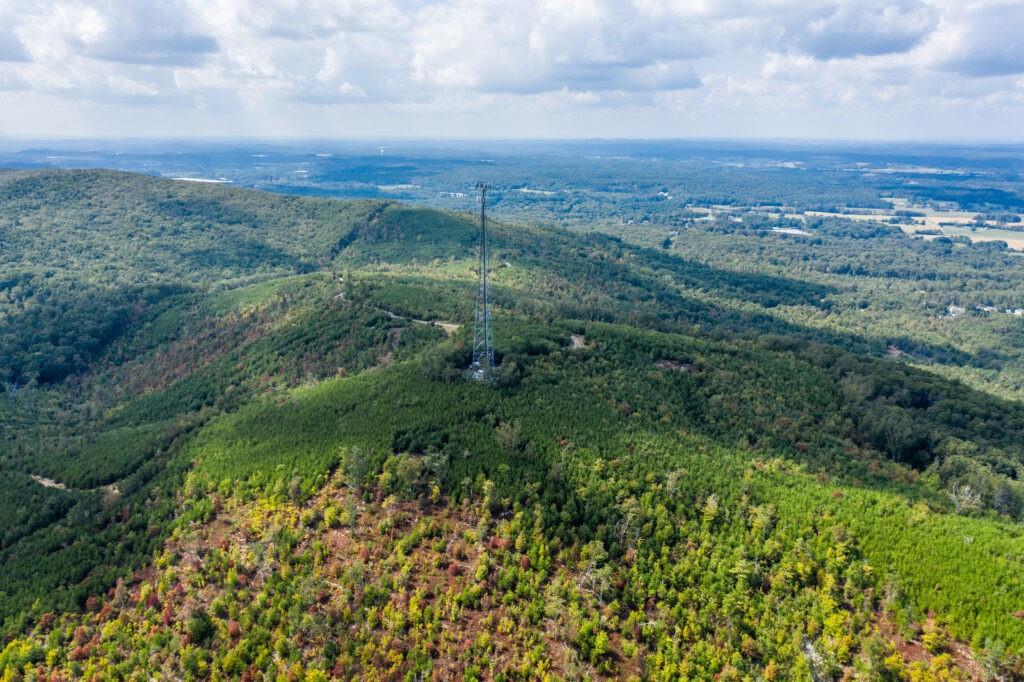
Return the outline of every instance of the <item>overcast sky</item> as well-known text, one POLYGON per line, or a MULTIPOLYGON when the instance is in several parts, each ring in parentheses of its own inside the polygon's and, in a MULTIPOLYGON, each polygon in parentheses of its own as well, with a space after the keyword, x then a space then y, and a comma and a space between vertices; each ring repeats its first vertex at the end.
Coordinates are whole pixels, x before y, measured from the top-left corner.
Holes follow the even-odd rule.
POLYGON ((0 130, 9 135, 35 136, 586 137, 799 137, 1022 140, 1024 131, 1024 0, 854 0, 70 0, 0 0, 0 130))

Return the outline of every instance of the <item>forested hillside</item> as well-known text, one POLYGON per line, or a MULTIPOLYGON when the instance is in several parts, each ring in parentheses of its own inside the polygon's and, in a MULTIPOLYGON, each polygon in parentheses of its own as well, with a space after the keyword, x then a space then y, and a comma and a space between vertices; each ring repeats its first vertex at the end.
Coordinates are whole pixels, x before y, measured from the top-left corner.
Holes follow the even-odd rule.
POLYGON ((1018 679, 1024 665, 1024 354, 1024 319, 997 311, 1024 297, 1024 268, 1016 255, 978 244, 912 240, 894 227, 827 217, 804 235, 778 234, 751 221, 565 229, 505 222, 492 224, 497 372, 494 386, 466 380, 476 260, 473 217, 388 202, 300 198, 101 171, 0 172, 0 615, 3 619, 0 667, 12 676, 303 679, 338 677, 745 679, 1018 679))

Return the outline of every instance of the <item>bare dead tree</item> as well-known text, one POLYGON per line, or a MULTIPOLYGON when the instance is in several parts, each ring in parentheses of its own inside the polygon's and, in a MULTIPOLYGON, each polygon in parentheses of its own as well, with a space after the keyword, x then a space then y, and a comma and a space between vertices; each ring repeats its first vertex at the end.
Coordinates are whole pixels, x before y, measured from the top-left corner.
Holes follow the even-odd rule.
POLYGON ((954 481, 947 493, 954 505, 955 511, 959 514, 969 509, 975 509, 981 506, 981 494, 975 491, 970 484, 965 484, 959 481, 954 481))

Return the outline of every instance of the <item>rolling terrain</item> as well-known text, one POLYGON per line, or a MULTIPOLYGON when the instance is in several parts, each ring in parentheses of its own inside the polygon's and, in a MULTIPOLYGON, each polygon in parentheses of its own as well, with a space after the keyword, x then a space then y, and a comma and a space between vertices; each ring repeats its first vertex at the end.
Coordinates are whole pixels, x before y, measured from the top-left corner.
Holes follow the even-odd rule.
POLYGON ((1001 311, 1024 299, 1024 274, 1018 256, 984 244, 909 238, 897 226, 820 217, 800 236, 723 218, 702 223, 556 227, 507 221, 493 224, 495 343, 501 367, 492 387, 467 380, 477 229, 471 216, 383 200, 335 200, 286 196, 116 172, 40 170, 0 172, 0 616, 0 668, 12 677, 323 679, 328 677, 748 679, 1018 679, 1024 662, 1024 417, 1021 319, 1001 311))

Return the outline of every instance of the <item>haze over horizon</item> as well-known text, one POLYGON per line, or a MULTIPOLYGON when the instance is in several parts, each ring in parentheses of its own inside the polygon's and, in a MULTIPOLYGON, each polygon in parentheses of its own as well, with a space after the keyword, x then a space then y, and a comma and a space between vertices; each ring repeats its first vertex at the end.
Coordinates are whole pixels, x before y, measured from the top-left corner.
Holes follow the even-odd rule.
POLYGON ((753 138, 990 141, 1020 141, 1020 119, 1024 109, 1024 49, 1017 34, 1024 21, 1024 3, 927 0, 872 1, 676 2, 660 0, 501 3, 493 1, 344 0, 327 2, 221 0, 173 2, 154 7, 140 1, 0 2, 0 132, 20 137, 445 138, 753 138))

